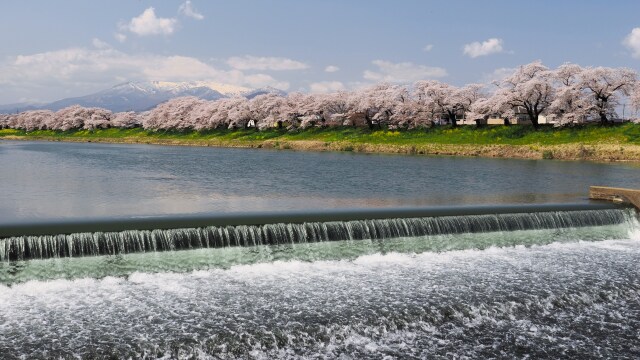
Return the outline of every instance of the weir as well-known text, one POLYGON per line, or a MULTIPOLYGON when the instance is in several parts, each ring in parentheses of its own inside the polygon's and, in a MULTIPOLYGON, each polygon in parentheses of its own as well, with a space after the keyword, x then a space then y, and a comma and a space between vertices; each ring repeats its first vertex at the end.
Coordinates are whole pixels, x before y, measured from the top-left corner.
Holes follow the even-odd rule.
POLYGON ((329 241, 370 239, 379 240, 432 235, 599 226, 624 223, 629 212, 619 205, 608 203, 590 203, 586 204, 564 204, 448 207, 384 209, 362 209, 292 212, 229 214, 189 216, 96 219, 79 221, 37 222, 6 225, 0 226, 0 261, 14 261, 63 257, 76 257, 206 248, 290 244, 329 241))
POLYGON ((626 203, 630 204, 636 208, 640 210, 640 190, 621 188, 610 187, 600 186, 591 186, 590 188, 589 195, 590 199, 599 200, 606 200, 618 203, 626 203))

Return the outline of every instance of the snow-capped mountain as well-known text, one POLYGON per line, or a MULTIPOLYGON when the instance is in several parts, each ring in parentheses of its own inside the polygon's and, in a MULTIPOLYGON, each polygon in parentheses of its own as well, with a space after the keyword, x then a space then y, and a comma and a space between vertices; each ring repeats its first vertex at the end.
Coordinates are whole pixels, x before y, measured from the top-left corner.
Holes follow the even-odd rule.
POLYGON ((78 105, 85 107, 101 107, 115 112, 128 111, 146 111, 170 99, 185 96, 194 96, 208 100, 215 100, 226 97, 243 96, 249 99, 262 94, 274 93, 280 95, 287 95, 283 91, 270 87, 254 89, 227 84, 199 81, 181 82, 148 81, 150 82, 129 82, 117 85, 109 89, 81 97, 67 98, 50 103, 35 106, 31 104, 13 104, 0 107, 0 113, 7 113, 11 112, 38 109, 47 109, 56 111, 69 106, 78 105))
POLYGON ((182 94, 203 91, 206 89, 219 93, 225 96, 232 96, 239 95, 253 89, 234 85, 213 82, 201 81, 179 82, 157 81, 151 81, 147 82, 130 82, 116 86, 114 89, 119 87, 128 88, 134 88, 139 91, 150 93, 157 93, 161 92, 170 93, 182 96, 182 94))
POLYGON ((281 96, 285 96, 288 94, 284 91, 273 87, 268 86, 266 87, 245 91, 240 94, 240 95, 246 97, 247 99, 251 99, 257 96, 265 94, 275 94, 281 96))

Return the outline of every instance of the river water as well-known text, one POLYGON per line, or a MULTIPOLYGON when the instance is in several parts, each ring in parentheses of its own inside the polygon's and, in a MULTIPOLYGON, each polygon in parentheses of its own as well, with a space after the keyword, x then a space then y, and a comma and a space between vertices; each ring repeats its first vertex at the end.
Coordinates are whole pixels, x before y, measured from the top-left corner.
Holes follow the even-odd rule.
MULTIPOLYGON (((188 263, 174 263, 177 259, 155 255, 130 259, 91 259, 93 264, 74 264, 66 267, 85 275, 79 279, 33 280, 11 286, 0 285, 0 352, 4 358, 114 357, 121 358, 343 358, 347 359, 440 358, 638 358, 640 354, 640 276, 637 264, 640 257, 640 234, 636 225, 635 232, 617 240, 581 241, 560 241, 545 245, 495 247, 437 252, 378 252, 349 254, 349 243, 332 243, 314 251, 333 260, 292 258, 295 248, 270 249, 274 257, 269 261, 191 271, 188 263), (95 273, 129 266, 129 275, 98 277, 95 273), (151 265, 173 271, 151 272, 151 265)), ((247 262, 245 254, 210 250, 209 254, 184 252, 178 257, 196 262, 207 258, 228 259, 237 256, 247 262)), ((46 268, 59 269, 63 264, 58 263, 46 268)), ((256 254, 267 249, 255 249, 256 254)))
MULTIPOLYGON (((439 233, 430 235, 215 248, 0 262, 0 359, 77 358, 325 359, 526 358, 640 358, 640 224, 635 210, 601 210, 616 220, 596 226, 545 227, 511 231, 497 229, 479 233, 439 233)), ((531 161, 442 157, 426 157, 124 145, 0 142, 0 182, 4 188, 0 211, 0 224, 37 219, 323 208, 563 202, 585 202, 589 185, 597 184, 640 188, 640 169, 636 165, 556 161, 531 161)), ((573 212, 571 219, 598 214, 573 212)), ((569 213, 557 213, 553 218, 568 219, 569 213)))
POLYGON ((640 165, 543 160, 523 160, 340 153, 319 153, 249 149, 234 149, 81 143, 29 142, 0 141, 0 183, 4 189, 0 206, 0 223, 24 219, 69 217, 128 216, 220 212, 265 211, 357 207, 384 207, 477 204, 569 202, 585 202, 589 185, 601 185, 640 188, 640 165))

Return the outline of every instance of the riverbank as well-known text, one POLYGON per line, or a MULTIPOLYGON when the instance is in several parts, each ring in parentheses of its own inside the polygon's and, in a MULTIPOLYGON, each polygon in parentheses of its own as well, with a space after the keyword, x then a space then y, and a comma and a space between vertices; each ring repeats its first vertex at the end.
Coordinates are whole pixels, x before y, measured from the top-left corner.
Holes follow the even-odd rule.
POLYGON ((191 131, 149 131, 138 128, 132 129, 112 129, 60 131, 41 130, 28 132, 22 130, 6 129, 0 130, 0 139, 11 140, 65 141, 74 142, 131 143, 169 145, 284 149, 307 151, 345 151, 369 153, 444 155, 534 159, 588 160, 599 161, 640 161, 640 125, 625 124, 610 127, 590 126, 563 128, 543 128, 537 131, 525 126, 495 126, 482 128, 468 127, 449 128, 443 127, 424 130, 395 131, 354 128, 316 128, 291 132, 275 129, 259 131, 253 129, 241 130, 215 130, 203 132, 191 131))

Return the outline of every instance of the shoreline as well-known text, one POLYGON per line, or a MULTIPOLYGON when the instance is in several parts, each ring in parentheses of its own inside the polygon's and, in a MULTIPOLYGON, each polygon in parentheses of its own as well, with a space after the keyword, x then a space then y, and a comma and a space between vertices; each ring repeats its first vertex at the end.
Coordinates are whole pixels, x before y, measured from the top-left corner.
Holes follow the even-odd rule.
POLYGON ((281 150, 308 151, 321 152, 325 151, 367 153, 416 155, 434 155, 497 158, 528 159, 577 160, 605 162, 640 162, 640 145, 630 144, 586 144, 574 143, 549 145, 537 144, 516 145, 512 144, 456 144, 436 143, 390 144, 340 140, 333 141, 313 140, 282 139, 242 140, 194 139, 175 137, 170 138, 144 137, 126 137, 72 136, 12 135, 0 135, 0 140, 21 141, 80 142, 110 143, 115 144, 139 144, 173 146, 188 146, 234 148, 257 148, 281 150))

